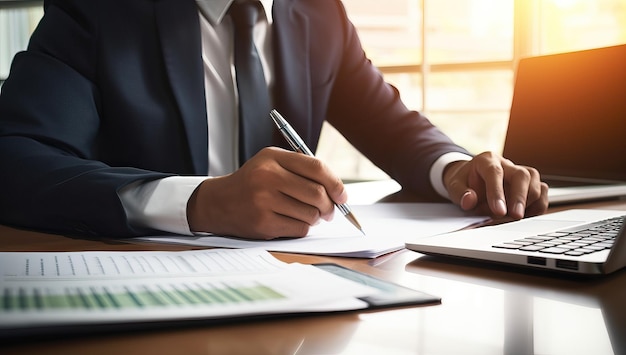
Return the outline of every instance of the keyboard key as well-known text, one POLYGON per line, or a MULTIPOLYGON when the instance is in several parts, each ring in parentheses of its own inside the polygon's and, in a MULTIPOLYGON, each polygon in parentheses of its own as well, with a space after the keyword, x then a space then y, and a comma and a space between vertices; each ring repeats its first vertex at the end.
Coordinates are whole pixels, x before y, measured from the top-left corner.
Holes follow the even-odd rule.
POLYGON ((582 238, 583 238, 583 236, 573 235, 569 235, 565 236, 558 238, 564 240, 571 240, 569 241, 578 240, 582 238))
POLYGON ((551 237, 555 238, 557 237, 561 237, 569 235, 569 233, 559 232, 554 232, 552 233, 542 234, 539 236, 551 237))
POLYGON ((598 242, 601 240, 593 239, 590 237, 586 237, 588 238, 585 238, 578 241, 582 243, 593 244, 598 242))
POLYGON ((501 244, 492 246, 496 248, 511 249, 518 249, 522 246, 516 244, 508 243, 505 243, 501 244))
POLYGON ((606 242, 602 242, 594 244, 596 246, 601 246, 607 249, 611 248, 613 245, 614 244, 613 241, 604 241, 606 242))
POLYGON ((566 252, 565 251, 564 255, 573 256, 579 256, 587 254, 588 253, 576 250, 570 250, 566 252))
POLYGON ((571 250, 580 248, 582 246, 575 244, 577 243, 572 243, 568 244, 562 244, 557 247, 562 248, 569 249, 571 250))
POLYGON ((587 243, 573 242, 566 244, 572 246, 576 246, 580 248, 581 247, 588 245, 587 243))
POLYGON ((562 254, 570 250, 568 249, 556 247, 548 247, 550 248, 546 248, 539 251, 543 253, 558 254, 562 254))
POLYGON ((520 248, 519 249, 519 250, 526 251, 539 251, 546 248, 547 247, 535 245, 527 245, 529 246, 524 246, 520 248))
POLYGON ((601 246, 593 245, 589 245, 582 248, 585 249, 594 251, 598 251, 603 250, 608 248, 606 248, 601 246))
POLYGON ((538 243, 534 244, 534 245, 546 247, 552 247, 555 245, 549 242, 541 242, 543 243, 538 243))
POLYGON ((552 237, 550 237, 538 235, 534 235, 534 236, 529 237, 526 239, 530 239, 541 242, 542 241, 555 239, 552 237))

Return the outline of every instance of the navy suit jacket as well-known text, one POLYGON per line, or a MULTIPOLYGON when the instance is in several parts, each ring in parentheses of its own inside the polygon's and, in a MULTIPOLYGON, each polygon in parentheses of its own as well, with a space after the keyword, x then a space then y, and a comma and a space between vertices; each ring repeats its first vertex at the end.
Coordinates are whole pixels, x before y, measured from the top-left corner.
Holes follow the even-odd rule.
MULTIPOLYGON (((207 125, 198 13, 194 0, 50 0, 45 2, 45 15, 32 36, 27 50, 16 55, 0 97, 0 223, 80 236, 131 236, 154 232, 135 229, 129 226, 116 192, 133 181, 155 179, 173 175, 207 175, 207 125)), ((327 120, 358 149, 406 188, 427 196, 435 196, 428 178, 430 166, 437 157, 446 152, 467 152, 454 144, 419 113, 408 110, 402 103, 396 90, 385 82, 379 72, 365 56, 356 33, 339 0, 276 0, 273 9, 273 50, 276 78, 275 107, 286 116, 314 152, 323 122, 327 120)), ((274 138, 277 145, 286 145, 277 132, 274 138)))

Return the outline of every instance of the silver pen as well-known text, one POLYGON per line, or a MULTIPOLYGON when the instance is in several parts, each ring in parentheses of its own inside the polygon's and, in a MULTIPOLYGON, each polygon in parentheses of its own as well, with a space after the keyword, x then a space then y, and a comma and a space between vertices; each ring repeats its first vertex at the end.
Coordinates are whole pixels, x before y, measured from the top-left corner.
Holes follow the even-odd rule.
MULTIPOLYGON (((283 117, 274 109, 269 113, 272 119, 293 150, 310 156, 314 156, 303 140, 283 117)), ((365 235, 364 231, 352 212, 348 204, 339 204, 335 203, 335 205, 350 222, 364 235, 365 235)))

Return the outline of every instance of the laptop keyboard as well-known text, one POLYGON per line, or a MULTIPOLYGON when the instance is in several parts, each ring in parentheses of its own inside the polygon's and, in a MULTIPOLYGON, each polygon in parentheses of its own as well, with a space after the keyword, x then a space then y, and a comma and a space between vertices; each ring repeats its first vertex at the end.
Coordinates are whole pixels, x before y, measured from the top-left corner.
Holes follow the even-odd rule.
POLYGON ((493 246, 496 248, 500 248, 551 254, 559 254, 573 256, 578 256, 593 253, 611 248, 624 222, 626 216, 622 216, 601 221, 565 229, 546 234, 541 234, 519 239, 493 246))

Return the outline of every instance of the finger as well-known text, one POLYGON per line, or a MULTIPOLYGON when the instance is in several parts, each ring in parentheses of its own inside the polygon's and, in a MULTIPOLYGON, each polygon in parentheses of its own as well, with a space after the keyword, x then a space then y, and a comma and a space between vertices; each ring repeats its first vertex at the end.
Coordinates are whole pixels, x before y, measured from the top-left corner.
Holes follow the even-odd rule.
POLYGON ((324 186, 316 182, 295 174, 288 174, 283 177, 283 182, 279 185, 278 190, 292 201, 287 205, 288 209, 281 212, 286 215, 314 224, 320 218, 327 220, 331 220, 334 212, 334 204, 328 195, 324 186), (315 213, 310 210, 315 208, 315 213))
POLYGON ((275 202, 271 208, 274 213, 305 223, 310 226, 318 223, 321 216, 320 210, 317 206, 309 204, 285 194, 281 194, 281 196, 275 199, 275 202))
POLYGON ((527 206, 534 202, 541 199, 545 196, 547 199, 547 185, 541 181, 541 177, 539 173, 535 168, 527 167, 530 173, 531 177, 531 182, 528 189, 527 206), (545 187, 541 185, 546 185, 545 187))
POLYGON ((307 235, 311 226, 319 220, 319 212, 316 208, 296 201, 286 196, 282 195, 282 197, 274 198, 269 210, 264 210, 256 209, 245 214, 245 223, 241 223, 241 218, 229 222, 236 234, 247 238, 268 240, 283 237, 303 237, 307 235))
MULTIPOLYGON (((255 157, 264 162, 248 168, 250 175, 254 177, 254 181, 262 186, 271 187, 278 192, 301 202, 317 208, 318 212, 317 219, 322 218, 326 220, 332 219, 334 212, 334 204, 326 187, 317 181, 336 181, 341 190, 341 194, 345 194, 341 180, 332 175, 327 177, 330 170, 318 159, 298 153, 277 148, 265 148, 255 157), (276 163, 276 169, 271 168, 268 162, 276 163)), ((309 221, 309 217, 304 219, 309 221)), ((339 198, 340 201, 345 199, 339 198)))
POLYGON ((254 239, 270 240, 282 237, 287 237, 296 238, 305 237, 308 233, 310 229, 310 224, 294 218, 276 213, 271 218, 259 224, 249 224, 248 229, 242 232, 247 238, 254 239))
POLYGON ((278 163, 285 169, 312 181, 314 181, 324 187, 326 193, 332 201, 338 204, 342 204, 347 202, 347 194, 342 180, 338 177, 320 160, 314 157, 306 156, 300 153, 284 151, 285 154, 280 154, 277 158, 278 163))
POLYGON ((477 172, 481 179, 482 179, 485 190, 487 202, 492 213, 496 216, 503 216, 507 214, 507 208, 504 190, 504 171, 503 164, 513 164, 509 162, 505 162, 499 158, 491 155, 484 155, 485 158, 478 161, 477 164, 477 172))
POLYGON ((505 173, 505 179, 509 181, 509 187, 507 191, 507 200, 511 206, 509 215, 515 219, 519 219, 528 216, 542 214, 546 212, 548 205, 548 198, 547 194, 548 188, 547 184, 541 182, 541 178, 539 172, 535 169, 531 167, 519 166, 514 166, 515 173, 509 174, 505 173))
POLYGON ((234 232, 236 235, 248 238, 269 240, 279 237, 302 237, 307 235, 310 227, 319 220, 319 211, 316 207, 303 203, 283 194, 278 191, 274 192, 265 192, 253 195, 243 206, 239 203, 228 209, 236 208, 237 213, 229 213, 220 217, 221 222, 225 222, 233 230, 227 234, 234 232))
MULTIPOLYGON (((519 219, 524 218, 527 202, 533 203, 533 199, 529 201, 529 191, 533 178, 529 169, 525 167, 513 165, 511 162, 503 163, 505 177, 507 188, 506 192, 508 208, 508 215, 515 219, 519 219)), ((534 177, 536 178, 538 183, 538 177, 534 177)))
POLYGON ((477 206, 478 202, 478 196, 476 192, 474 190, 468 189, 462 196, 459 204, 462 209, 467 211, 473 209, 477 206))
POLYGON ((539 215, 543 214, 546 212, 549 205, 548 192, 548 185, 545 183, 540 183, 539 191, 540 189, 539 197, 535 199, 527 204, 525 216, 527 217, 539 215))
POLYGON ((452 202, 459 205, 463 210, 470 210, 474 208, 478 202, 478 197, 480 193, 474 189, 470 188, 469 185, 475 186, 479 184, 473 184, 468 181, 477 179, 472 175, 476 174, 472 171, 471 164, 467 161, 459 161, 450 164, 446 169, 444 177, 447 178, 444 182, 449 197, 452 202))

